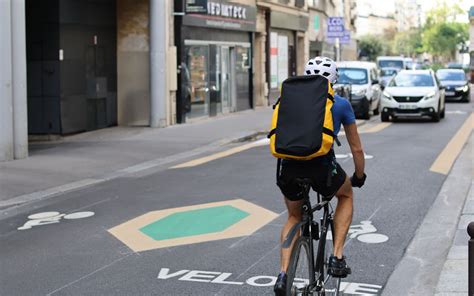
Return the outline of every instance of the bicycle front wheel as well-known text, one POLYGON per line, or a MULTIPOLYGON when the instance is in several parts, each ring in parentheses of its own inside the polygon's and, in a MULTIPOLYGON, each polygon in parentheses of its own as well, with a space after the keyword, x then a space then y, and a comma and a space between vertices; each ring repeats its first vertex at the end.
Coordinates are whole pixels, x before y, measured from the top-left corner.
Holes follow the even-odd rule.
POLYGON ((290 259, 290 261, 287 273, 287 290, 286 295, 290 296, 303 295, 314 295, 308 291, 308 285, 314 281, 314 269, 312 260, 311 256, 309 238, 304 236, 297 239, 293 247, 290 259))

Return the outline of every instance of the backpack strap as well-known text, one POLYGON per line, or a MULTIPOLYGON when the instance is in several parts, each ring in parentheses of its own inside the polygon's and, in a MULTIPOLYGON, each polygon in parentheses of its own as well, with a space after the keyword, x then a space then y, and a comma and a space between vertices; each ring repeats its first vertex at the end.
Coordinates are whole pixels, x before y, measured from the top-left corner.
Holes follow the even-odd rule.
POLYGON ((281 97, 280 96, 272 107, 274 110, 276 107, 280 102, 281 97))
POLYGON ((332 96, 329 92, 328 94, 328 99, 332 101, 334 104, 335 100, 333 96, 333 94, 332 96))
POLYGON ((270 131, 267 136, 267 138, 271 138, 271 136, 273 136, 276 132, 276 128, 275 128, 271 130, 270 131))
POLYGON ((329 129, 324 127, 323 129, 323 133, 327 134, 334 138, 334 140, 338 146, 341 146, 341 144, 337 137, 334 133, 334 132, 329 129))

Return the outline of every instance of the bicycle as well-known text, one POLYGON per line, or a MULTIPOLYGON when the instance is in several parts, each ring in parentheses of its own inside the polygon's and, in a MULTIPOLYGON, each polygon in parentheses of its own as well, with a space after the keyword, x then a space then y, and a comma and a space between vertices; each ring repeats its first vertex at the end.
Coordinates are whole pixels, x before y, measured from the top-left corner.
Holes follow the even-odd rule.
POLYGON ((290 230, 282 246, 284 248, 288 248, 299 231, 300 235, 295 242, 291 254, 290 261, 287 273, 287 288, 286 295, 319 295, 339 295, 341 279, 333 277, 328 274, 328 265, 329 261, 328 250, 332 250, 332 242, 326 240, 329 227, 334 234, 333 211, 330 201, 333 197, 321 199, 321 194, 317 193, 317 205, 311 206, 309 194, 311 183, 311 179, 296 179, 297 183, 304 188, 304 202, 302 206, 302 220, 290 230), (314 213, 321 210, 323 208, 323 216, 320 221, 320 224, 314 221, 314 213), (315 260, 314 256, 314 241, 318 241, 318 247, 315 260), (321 231, 318 229, 321 224, 321 231))

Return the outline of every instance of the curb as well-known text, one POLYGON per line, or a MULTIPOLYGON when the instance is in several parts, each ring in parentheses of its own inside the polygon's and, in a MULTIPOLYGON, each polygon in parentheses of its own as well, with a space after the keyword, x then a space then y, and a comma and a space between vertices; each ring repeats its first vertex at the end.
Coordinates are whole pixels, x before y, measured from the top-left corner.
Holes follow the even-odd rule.
POLYGON ((471 148, 473 140, 471 135, 443 184, 437 197, 415 234, 402 259, 398 264, 385 285, 382 295, 434 295, 440 275, 456 232, 459 218, 471 185, 471 167, 472 161, 471 148))

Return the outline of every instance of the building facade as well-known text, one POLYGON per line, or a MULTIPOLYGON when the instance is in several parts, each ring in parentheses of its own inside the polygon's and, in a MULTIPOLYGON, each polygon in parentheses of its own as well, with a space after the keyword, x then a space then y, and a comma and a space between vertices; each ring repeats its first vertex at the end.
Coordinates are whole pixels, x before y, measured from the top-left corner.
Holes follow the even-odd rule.
POLYGON ((118 125, 162 127, 170 125, 271 104, 278 100, 281 84, 286 78, 303 73, 305 62, 311 57, 319 55, 349 59, 356 58, 351 44, 341 44, 338 52, 334 43, 325 37, 328 17, 341 16, 346 17, 346 28, 354 31, 350 1, 336 0, 197 0, 190 1, 133 0, 8 0, 0 2, 0 29, 3 36, 8 36, 0 49, 0 64, 5 71, 0 71, 0 89, 2 97, 7 98, 0 103, 1 136, 0 141, 0 161, 28 156, 28 136, 66 135, 118 125))
MULTIPOLYGON (((246 110, 254 107, 254 77, 253 54, 254 34, 256 30, 257 9, 254 1, 248 0, 242 1, 213 0, 215 1, 204 1, 203 12, 185 12, 191 7, 183 7, 185 14, 180 16, 175 28, 177 36, 179 78, 178 79, 179 88, 177 106, 178 113, 177 119, 180 123, 192 119, 213 116, 219 114, 246 110)), ((176 6, 180 5, 183 1, 176 1, 176 6)))

